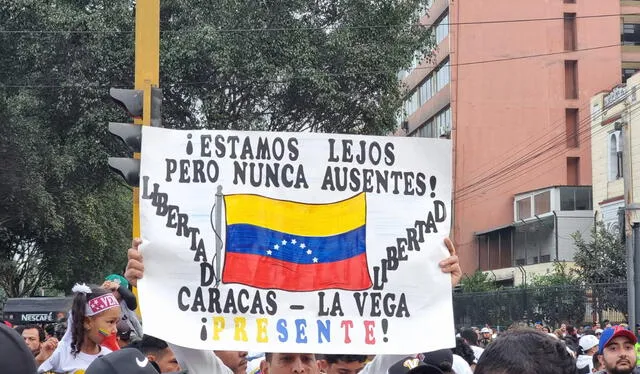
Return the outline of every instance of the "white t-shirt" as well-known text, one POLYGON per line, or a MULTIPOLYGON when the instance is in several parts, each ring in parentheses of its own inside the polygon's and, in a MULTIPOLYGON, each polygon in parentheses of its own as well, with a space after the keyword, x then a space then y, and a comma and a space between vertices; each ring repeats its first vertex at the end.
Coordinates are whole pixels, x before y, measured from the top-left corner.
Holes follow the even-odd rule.
POLYGON ((453 354, 452 370, 457 374, 473 374, 473 372, 470 367, 468 363, 461 357, 457 355, 453 354))
POLYGON ((53 353, 49 359, 42 363, 38 369, 38 372, 41 373, 49 371, 53 371, 57 373, 74 373, 79 370, 84 370, 97 358, 113 352, 107 348, 100 346, 100 352, 96 354, 92 355, 81 352, 74 356, 71 352, 71 348, 70 345, 64 344, 59 344, 57 348, 53 353))
POLYGON ((480 347, 472 345, 470 345, 470 346, 474 353, 476 364, 480 359, 480 357, 484 351, 484 349, 480 347))

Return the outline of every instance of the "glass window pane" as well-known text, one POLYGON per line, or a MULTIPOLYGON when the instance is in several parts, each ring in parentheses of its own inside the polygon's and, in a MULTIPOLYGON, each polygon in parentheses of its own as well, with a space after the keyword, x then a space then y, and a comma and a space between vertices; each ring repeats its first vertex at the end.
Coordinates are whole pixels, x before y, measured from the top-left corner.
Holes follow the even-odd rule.
POLYGON ((575 210, 575 187, 561 187, 560 190, 560 203, 561 207, 560 207, 562 211, 567 211, 575 210))
POLYGON ((550 197, 551 195, 550 191, 546 191, 535 195, 534 198, 534 210, 536 215, 547 213, 551 211, 550 197))
POLYGON ((436 40, 436 44, 440 44, 445 38, 448 35, 449 27, 448 15, 447 15, 438 21, 436 25, 434 25, 435 29, 436 40))
POLYGON ((531 217, 531 200, 528 196, 527 198, 519 200, 516 202, 517 220, 524 219, 531 217))
POLYGON ((575 198, 576 200, 576 210, 592 210, 591 204, 592 205, 590 193, 590 188, 576 188, 575 198))

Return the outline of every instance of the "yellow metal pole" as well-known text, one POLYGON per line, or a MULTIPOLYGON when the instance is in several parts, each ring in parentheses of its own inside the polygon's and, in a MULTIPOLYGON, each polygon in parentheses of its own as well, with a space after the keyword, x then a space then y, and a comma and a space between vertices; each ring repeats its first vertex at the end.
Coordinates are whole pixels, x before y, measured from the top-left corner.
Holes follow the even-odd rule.
MULTIPOLYGON (((143 118, 134 122, 146 126, 150 125, 151 121, 151 87, 159 87, 159 38, 160 0, 139 0, 136 2, 135 37, 135 89, 144 90, 143 118)), ((140 225, 138 188, 133 188, 133 212, 132 233, 134 238, 140 237, 140 225)), ((134 154, 134 158, 139 158, 140 154, 134 154)))
MULTIPOLYGON (((159 48, 160 42, 159 38, 160 28, 160 0, 136 0, 135 21, 135 89, 144 90, 143 99, 143 119, 135 119, 135 123, 148 127, 151 123, 151 87, 159 87, 159 48)), ((132 236, 136 238, 140 237, 139 189, 134 187, 133 195, 132 236)), ((135 153, 134 158, 140 158, 140 153, 135 153)), ((135 287, 133 291, 137 299, 137 290, 135 287)), ((140 315, 139 308, 135 311, 140 315)))

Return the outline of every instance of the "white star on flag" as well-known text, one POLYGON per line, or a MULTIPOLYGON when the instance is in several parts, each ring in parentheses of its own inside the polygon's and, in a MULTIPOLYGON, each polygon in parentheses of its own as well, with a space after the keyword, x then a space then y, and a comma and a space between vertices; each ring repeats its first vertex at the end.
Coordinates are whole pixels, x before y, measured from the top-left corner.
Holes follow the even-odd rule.
POLYGON ((304 249, 306 246, 303 242, 301 245, 300 243, 300 248, 304 249))
POLYGON ((314 257, 313 260, 314 263, 317 263, 318 262, 318 258, 316 257, 314 257))
POLYGON ((267 252, 265 252, 269 255, 272 255, 272 251, 271 250, 267 250, 267 252))
POLYGON ((291 243, 295 245, 296 243, 297 245, 297 243, 296 239, 292 239, 291 242, 291 243))
POLYGON ((282 240, 281 244, 282 242, 282 245, 286 245, 287 243, 287 241, 286 240, 282 240))
POLYGON ((276 250, 280 249, 279 248, 279 245, 277 244, 276 244, 272 247, 276 250))
POLYGON ((313 254, 312 253, 312 249, 311 251, 310 249, 305 252, 309 255, 313 254))

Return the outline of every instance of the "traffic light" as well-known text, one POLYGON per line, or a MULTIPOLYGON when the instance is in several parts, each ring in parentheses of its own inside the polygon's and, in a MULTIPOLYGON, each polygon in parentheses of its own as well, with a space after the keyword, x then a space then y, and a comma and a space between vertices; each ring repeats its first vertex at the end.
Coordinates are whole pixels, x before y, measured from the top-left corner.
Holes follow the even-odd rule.
POLYGON ((126 110, 128 114, 140 123, 123 123, 109 122, 109 132, 121 139, 129 148, 134 154, 134 158, 120 157, 109 157, 108 162, 109 167, 121 176, 130 186, 137 187, 139 183, 140 160, 135 154, 140 152, 141 142, 142 125, 149 125, 157 127, 161 127, 161 116, 162 92, 160 88, 150 87, 150 97, 151 95, 149 114, 145 113, 144 90, 124 89, 110 88, 110 95, 114 101, 126 110))

